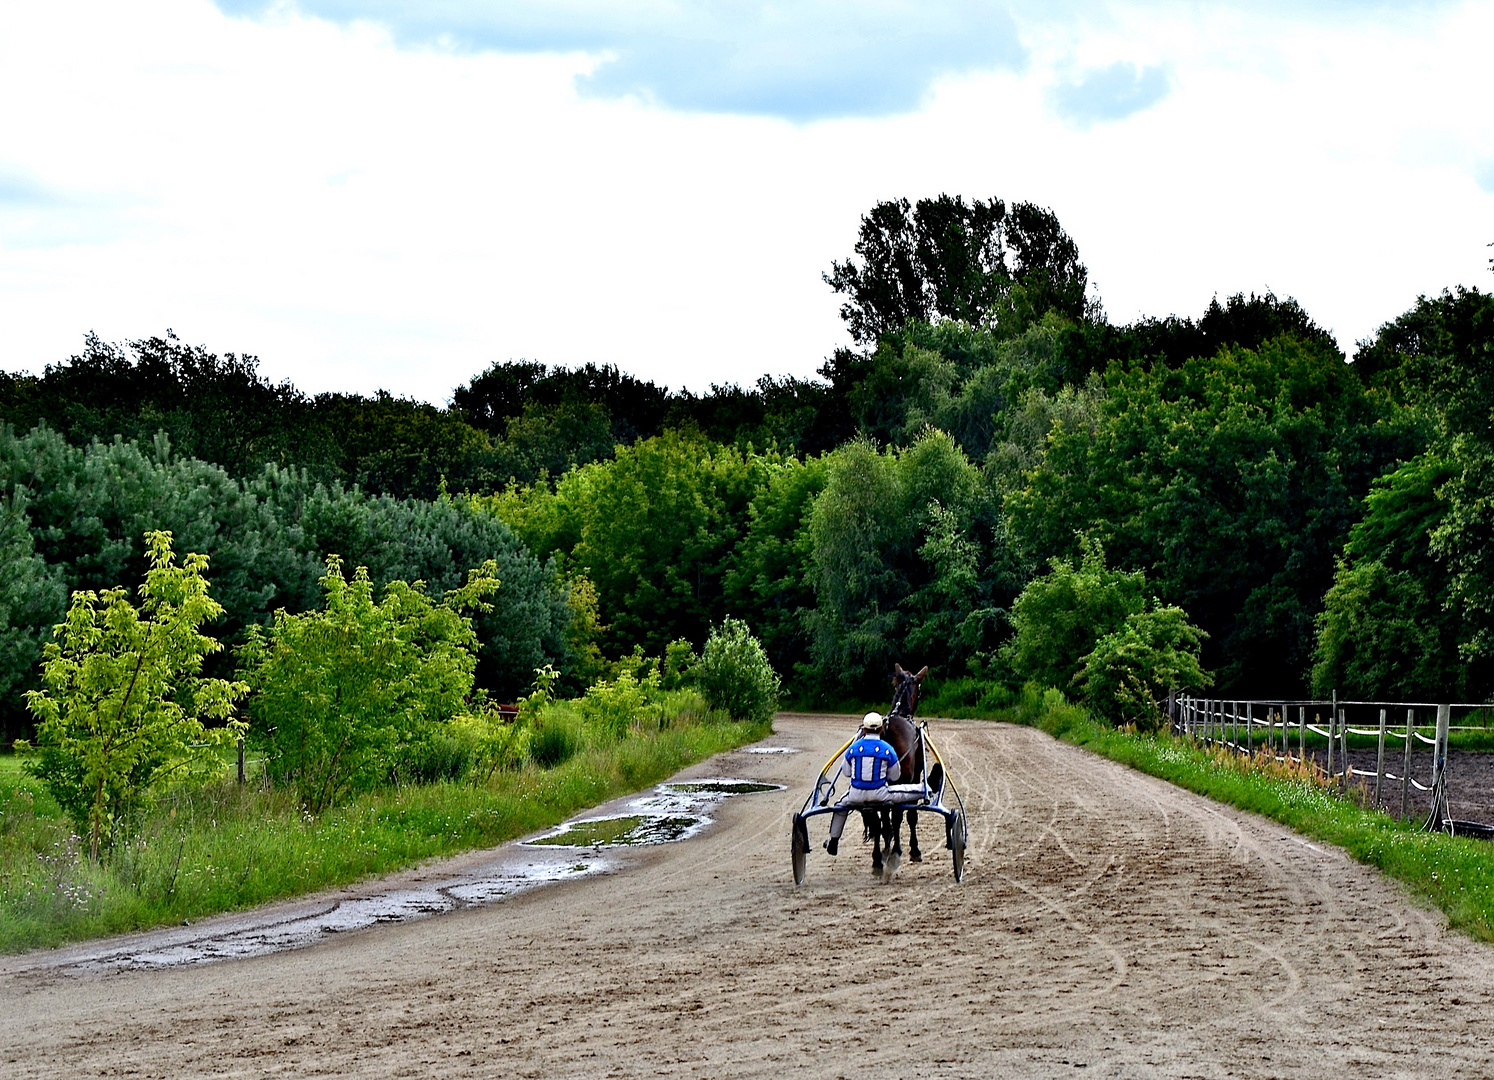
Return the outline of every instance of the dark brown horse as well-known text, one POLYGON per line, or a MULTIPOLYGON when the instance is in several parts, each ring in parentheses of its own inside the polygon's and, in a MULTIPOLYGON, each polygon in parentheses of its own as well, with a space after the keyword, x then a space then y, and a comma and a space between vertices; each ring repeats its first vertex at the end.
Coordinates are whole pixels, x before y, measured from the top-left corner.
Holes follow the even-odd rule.
MULTIPOLYGON (((893 697, 891 709, 885 718, 882 736, 898 755, 900 770, 899 784, 921 783, 924 777, 923 751, 914 721, 922 681, 928 673, 927 665, 914 675, 896 663, 892 679, 893 697)), ((895 874, 901 861, 901 827, 905 811, 900 809, 866 809, 862 811, 867 833, 873 840, 873 870, 882 872, 887 881, 895 874)), ((910 809, 907 813, 910 835, 909 857, 912 862, 922 862, 917 835, 917 812, 910 809)))

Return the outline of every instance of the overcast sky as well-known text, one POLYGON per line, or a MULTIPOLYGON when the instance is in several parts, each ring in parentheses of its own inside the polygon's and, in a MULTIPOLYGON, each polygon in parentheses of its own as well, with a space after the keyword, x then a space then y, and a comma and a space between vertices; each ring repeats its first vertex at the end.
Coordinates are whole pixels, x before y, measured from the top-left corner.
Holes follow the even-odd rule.
POLYGON ((1488 288, 1494 226, 1494 3, 1266 2, 1145 4, 953 0, 297 0, 163 0, 146 4, 0 1, 0 368, 36 370, 78 351, 88 330, 117 341, 174 330, 188 342, 259 355, 264 373, 311 390, 390 390, 438 402, 493 360, 600 361, 676 387, 812 372, 846 336, 821 272, 851 252, 860 215, 879 199, 949 193, 1050 205, 1077 243, 1111 320, 1201 311, 1212 295, 1266 289, 1295 297, 1348 348, 1424 294, 1460 283, 1488 288))

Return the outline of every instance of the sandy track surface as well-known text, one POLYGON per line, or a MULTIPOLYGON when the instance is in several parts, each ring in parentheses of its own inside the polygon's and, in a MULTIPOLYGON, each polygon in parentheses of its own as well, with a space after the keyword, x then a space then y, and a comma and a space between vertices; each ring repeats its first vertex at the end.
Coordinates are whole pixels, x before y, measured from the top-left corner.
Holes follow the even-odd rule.
POLYGON ((885 886, 871 879, 867 850, 853 841, 835 861, 816 849, 805 888, 793 888, 788 853, 789 824, 819 765, 847 734, 846 721, 784 715, 769 743, 805 750, 795 755, 725 754, 686 773, 787 782, 790 790, 731 798, 719 807, 713 829, 685 842, 637 852, 628 868, 422 922, 370 929, 299 951, 196 968, 100 975, 0 962, 0 1076, 154 1076, 844 1076, 1487 1077, 1494 1071, 1494 951, 1456 936, 1378 875, 1268 822, 1234 812, 1021 727, 937 720, 932 723, 971 813, 966 881, 954 883, 940 828, 929 829, 928 857, 885 886))

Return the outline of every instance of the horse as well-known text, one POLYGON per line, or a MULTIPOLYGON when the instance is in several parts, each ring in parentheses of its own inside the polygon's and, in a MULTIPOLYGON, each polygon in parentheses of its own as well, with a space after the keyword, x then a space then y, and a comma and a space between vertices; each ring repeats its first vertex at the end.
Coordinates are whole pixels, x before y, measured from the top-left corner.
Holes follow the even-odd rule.
MULTIPOLYGON (((898 757, 900 768, 899 784, 921 783, 924 773, 923 751, 914 721, 922 681, 928 673, 927 665, 915 674, 907 671, 899 664, 895 664, 892 680, 893 698, 891 707, 884 721, 882 737, 892 746, 898 757)), ((890 881, 901 863, 901 826, 905 812, 902 808, 890 809, 863 808, 862 813, 866 833, 873 843, 873 871, 890 881)), ((917 833, 917 811, 907 810, 910 839, 909 859, 912 863, 922 862, 917 833)))

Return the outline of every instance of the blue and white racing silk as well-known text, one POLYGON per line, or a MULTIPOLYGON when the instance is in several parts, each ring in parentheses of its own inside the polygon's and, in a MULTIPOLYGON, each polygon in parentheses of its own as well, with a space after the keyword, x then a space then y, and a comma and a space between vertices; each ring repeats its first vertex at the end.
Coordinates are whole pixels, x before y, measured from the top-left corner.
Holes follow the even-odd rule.
POLYGON ((876 737, 862 737, 853 742, 846 752, 845 759, 852 787, 861 790, 873 790, 885 787, 889 782, 889 772, 896 772, 898 761, 896 751, 885 741, 876 737))

